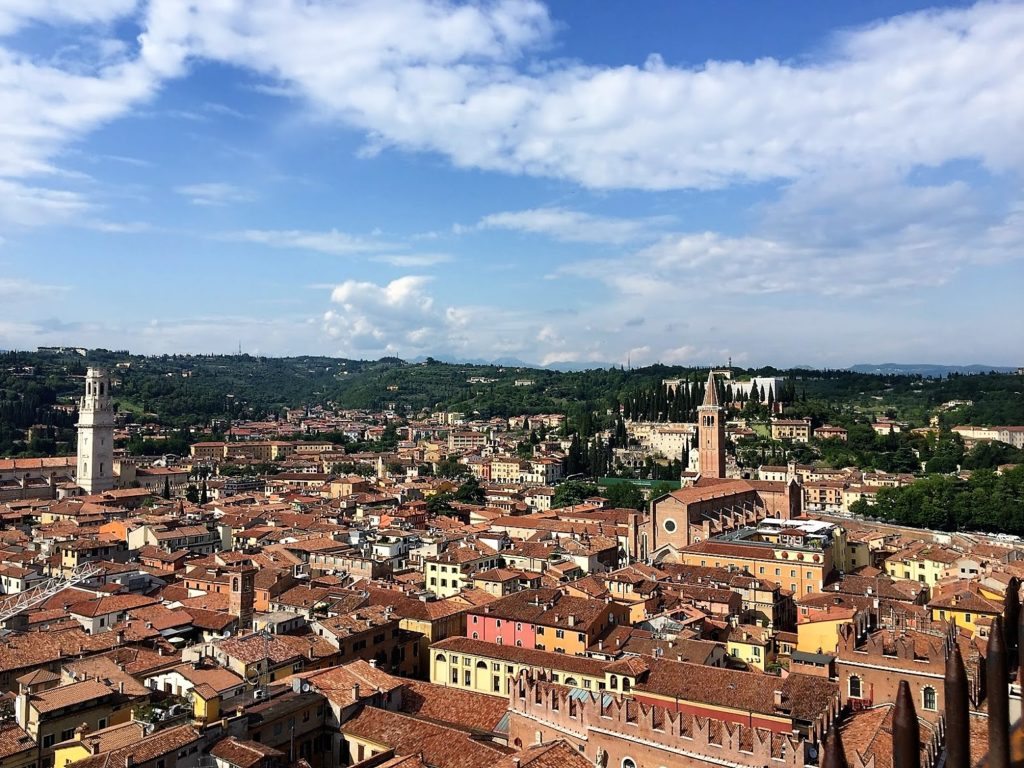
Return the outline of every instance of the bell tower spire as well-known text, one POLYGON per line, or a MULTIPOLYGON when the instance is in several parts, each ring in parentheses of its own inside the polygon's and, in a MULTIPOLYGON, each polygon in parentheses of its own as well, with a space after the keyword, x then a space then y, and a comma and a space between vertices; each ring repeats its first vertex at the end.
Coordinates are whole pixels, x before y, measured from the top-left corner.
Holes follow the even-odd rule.
POLYGON ((702 477, 725 478, 725 439, 723 410, 719 401, 714 370, 709 372, 703 403, 698 408, 699 470, 702 477))
POLYGON ((114 412, 110 391, 110 380, 106 371, 98 368, 89 368, 86 373, 85 392, 79 403, 77 462, 76 483, 88 494, 100 493, 114 487, 113 452, 114 412))

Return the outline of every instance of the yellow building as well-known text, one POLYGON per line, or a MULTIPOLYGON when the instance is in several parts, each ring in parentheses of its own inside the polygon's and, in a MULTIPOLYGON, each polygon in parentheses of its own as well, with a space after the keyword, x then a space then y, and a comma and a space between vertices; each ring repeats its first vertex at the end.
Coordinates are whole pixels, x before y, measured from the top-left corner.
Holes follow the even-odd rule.
POLYGON ((898 579, 916 580, 931 587, 949 575, 962 556, 959 553, 931 544, 918 546, 901 551, 889 556, 885 561, 885 571, 891 578, 898 579))
POLYGON ((771 631, 765 628, 751 625, 740 625, 730 629, 726 639, 726 649, 729 656, 742 661, 752 667, 764 672, 769 663, 773 662, 775 658, 771 631))
POLYGON ((966 629, 973 634, 977 633, 979 619, 986 618, 990 620, 1002 614, 1003 606, 968 590, 938 597, 927 604, 933 621, 946 621, 953 620, 959 628, 966 629))
POLYGON ((629 690, 636 677, 610 672, 609 662, 587 657, 535 650, 508 645, 500 645, 463 637, 453 637, 431 646, 430 679, 432 683, 507 698, 510 688, 510 681, 523 670, 530 670, 534 675, 545 674, 550 681, 558 684, 590 690, 620 689, 629 690))
POLYGON ((81 760, 94 754, 107 752, 125 745, 141 741, 145 736, 145 724, 139 721, 130 721, 93 732, 80 728, 76 729, 73 738, 55 745, 53 768, 65 768, 68 764, 81 760))
POLYGON ((798 545, 792 533, 782 534, 762 533, 760 529, 742 529, 737 533, 692 544, 681 551, 682 562, 687 565, 745 570, 752 575, 774 583, 798 596, 821 591, 834 569, 832 533, 814 543, 808 540, 798 545))
POLYGON ((499 567, 503 563, 495 550, 484 544, 478 542, 472 545, 454 546, 436 556, 424 558, 424 576, 427 590, 441 597, 449 597, 457 594, 471 584, 474 573, 499 567))

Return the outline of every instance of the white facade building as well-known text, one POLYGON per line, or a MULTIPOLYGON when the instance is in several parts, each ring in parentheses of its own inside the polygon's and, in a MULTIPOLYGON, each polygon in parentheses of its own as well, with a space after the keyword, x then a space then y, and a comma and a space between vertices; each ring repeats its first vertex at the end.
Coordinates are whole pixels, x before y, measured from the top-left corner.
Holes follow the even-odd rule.
POLYGON ((114 411, 110 391, 110 378, 104 370, 96 368, 88 368, 86 375, 85 394, 80 400, 79 408, 77 458, 77 484, 88 494, 100 493, 112 489, 115 483, 113 456, 114 411))

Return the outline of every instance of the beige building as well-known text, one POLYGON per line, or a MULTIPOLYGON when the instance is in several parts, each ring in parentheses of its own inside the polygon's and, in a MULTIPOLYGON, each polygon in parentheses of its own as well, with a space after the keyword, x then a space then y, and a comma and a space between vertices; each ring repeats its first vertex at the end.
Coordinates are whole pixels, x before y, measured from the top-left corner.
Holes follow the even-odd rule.
POLYGON ((773 419, 771 423, 771 437, 775 440, 790 440, 794 442, 803 443, 809 442, 811 435, 811 421, 808 417, 803 419, 773 419))

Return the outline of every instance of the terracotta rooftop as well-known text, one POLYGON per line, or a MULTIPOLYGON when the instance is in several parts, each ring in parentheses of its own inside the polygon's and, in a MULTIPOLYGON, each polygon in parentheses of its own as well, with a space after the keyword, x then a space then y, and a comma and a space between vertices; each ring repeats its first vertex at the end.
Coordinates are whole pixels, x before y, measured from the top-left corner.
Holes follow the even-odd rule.
POLYGON ((361 712, 341 727, 342 734, 354 736, 394 750, 397 756, 419 754, 423 761, 434 768, 489 768, 510 751, 471 739, 466 733, 453 728, 426 722, 411 716, 365 706, 361 712))
POLYGON ((452 725, 458 728, 484 732, 494 732, 506 714, 508 708, 507 701, 490 695, 413 680, 407 680, 402 695, 402 711, 430 721, 452 725))

